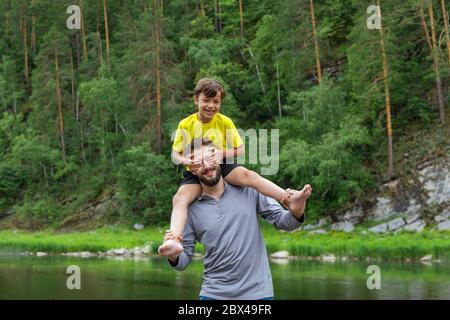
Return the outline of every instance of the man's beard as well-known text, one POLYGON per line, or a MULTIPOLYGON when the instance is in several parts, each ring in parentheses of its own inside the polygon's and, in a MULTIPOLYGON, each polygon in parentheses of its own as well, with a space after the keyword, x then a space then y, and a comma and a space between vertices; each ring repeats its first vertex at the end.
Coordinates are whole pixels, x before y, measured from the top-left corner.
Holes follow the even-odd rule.
POLYGON ((200 182, 208 186, 214 186, 220 181, 221 175, 221 170, 220 166, 218 166, 214 169, 215 173, 214 176, 210 177, 212 178, 205 178, 207 177, 203 176, 203 171, 198 177, 200 181, 200 182))

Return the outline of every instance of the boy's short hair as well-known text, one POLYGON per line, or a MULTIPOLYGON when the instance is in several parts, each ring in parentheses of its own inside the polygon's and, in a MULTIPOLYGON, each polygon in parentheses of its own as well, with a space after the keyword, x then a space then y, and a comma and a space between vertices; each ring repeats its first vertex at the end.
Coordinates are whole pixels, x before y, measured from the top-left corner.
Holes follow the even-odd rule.
POLYGON ((225 93, 224 86, 217 80, 212 79, 208 78, 203 78, 198 81, 194 90, 194 94, 197 98, 202 92, 205 96, 210 97, 214 97, 216 96, 218 91, 222 92, 221 93, 221 99, 222 101, 225 97, 225 93))

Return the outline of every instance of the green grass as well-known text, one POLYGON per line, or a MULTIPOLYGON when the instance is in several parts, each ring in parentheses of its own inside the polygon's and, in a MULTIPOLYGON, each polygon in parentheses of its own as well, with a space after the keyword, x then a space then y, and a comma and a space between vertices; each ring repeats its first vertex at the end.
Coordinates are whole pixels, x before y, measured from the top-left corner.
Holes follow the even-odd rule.
POLYGON ((281 250, 288 250, 292 255, 314 257, 326 254, 333 254, 339 257, 353 257, 362 258, 367 257, 387 259, 416 259, 430 253, 435 257, 450 255, 450 232, 438 231, 424 231, 420 233, 404 233, 379 235, 369 232, 364 234, 359 231, 350 233, 338 232, 330 232, 326 234, 307 234, 306 232, 286 233, 281 233, 264 226, 265 241, 269 252, 281 250))
MULTIPOLYGON (((309 234, 301 231, 294 233, 281 232, 266 224, 262 224, 265 242, 269 253, 281 250, 288 250, 292 256, 316 257, 325 254, 333 254, 339 257, 352 257, 363 258, 367 257, 387 259, 417 259, 427 254, 431 254, 435 257, 445 256, 450 253, 450 232, 426 231, 417 234, 413 233, 403 233, 395 235, 377 235, 369 232, 365 234, 358 231, 353 233, 333 232, 326 234, 309 234)), ((55 253, 82 251, 89 251, 93 252, 104 251, 115 248, 126 248, 141 247, 148 244, 154 254, 164 234, 164 229, 155 227, 149 228, 139 231, 129 230, 118 227, 106 227, 95 231, 77 232, 60 234, 49 231, 31 233, 24 231, 0 231, 0 251, 29 251, 34 252, 41 251, 55 253)), ((205 252, 203 246, 197 244, 196 251, 201 253, 205 252)))

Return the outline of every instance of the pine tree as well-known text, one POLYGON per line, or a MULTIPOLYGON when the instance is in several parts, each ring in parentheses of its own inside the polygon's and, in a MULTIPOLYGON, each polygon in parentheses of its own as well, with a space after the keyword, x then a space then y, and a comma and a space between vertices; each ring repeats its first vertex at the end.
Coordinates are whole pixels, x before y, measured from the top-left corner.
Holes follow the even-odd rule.
POLYGON ((440 67, 439 58, 439 52, 437 44, 436 30, 434 17, 433 6, 433 2, 430 0, 428 5, 428 9, 431 27, 432 52, 433 64, 433 68, 435 72, 436 84, 437 97, 439 112, 439 116, 441 124, 443 125, 445 124, 444 103, 444 99, 442 91, 442 83, 440 67))
POLYGON ((390 180, 393 175, 393 146, 392 135, 391 112, 391 100, 389 84, 387 55, 386 54, 384 36, 384 29, 382 19, 380 0, 377 0, 377 4, 379 9, 380 19, 380 46, 383 65, 383 77, 385 90, 386 112, 386 126, 388 141, 388 158, 387 179, 390 180))
POLYGON ((314 1, 310 0, 310 10, 311 16, 312 32, 314 44, 315 52, 316 65, 317 73, 317 77, 318 83, 320 83, 322 78, 322 74, 320 61, 319 46, 317 38, 316 25, 316 20, 314 12, 314 1))
POLYGON ((43 39, 44 46, 41 49, 36 60, 36 68, 33 74, 33 86, 35 89, 31 98, 33 105, 32 117, 31 121, 40 132, 51 133, 57 135, 61 152, 62 159, 66 164, 67 148, 67 143, 66 139, 67 131, 67 116, 71 114, 66 111, 66 106, 70 105, 71 95, 66 79, 71 79, 69 65, 69 48, 67 38, 55 27, 51 27, 43 39), (53 118, 55 126, 51 125, 53 118))
POLYGON ((444 0, 441 0, 442 15, 444 23, 444 29, 446 37, 446 43, 447 47, 448 59, 449 65, 450 63, 450 40, 449 21, 449 17, 448 12, 445 5, 444 0))

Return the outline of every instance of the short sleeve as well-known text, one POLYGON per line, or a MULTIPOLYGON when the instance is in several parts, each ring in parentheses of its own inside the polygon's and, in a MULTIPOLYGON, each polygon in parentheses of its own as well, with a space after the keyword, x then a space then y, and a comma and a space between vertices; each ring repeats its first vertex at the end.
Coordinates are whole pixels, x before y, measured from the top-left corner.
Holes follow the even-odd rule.
POLYGON ((232 120, 230 118, 229 121, 227 123, 226 136, 226 140, 227 142, 230 141, 232 142, 232 148, 236 148, 242 145, 243 143, 242 139, 239 134, 232 120))
POLYGON ((190 141, 189 132, 182 124, 182 122, 180 122, 176 130, 176 132, 172 148, 175 151, 179 153, 183 152, 185 147, 190 141))

